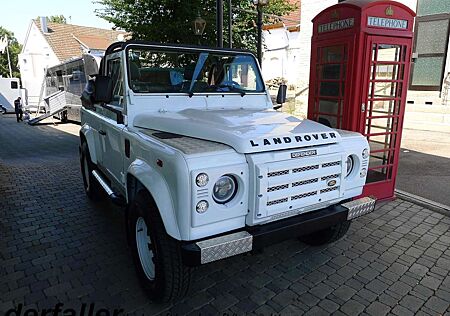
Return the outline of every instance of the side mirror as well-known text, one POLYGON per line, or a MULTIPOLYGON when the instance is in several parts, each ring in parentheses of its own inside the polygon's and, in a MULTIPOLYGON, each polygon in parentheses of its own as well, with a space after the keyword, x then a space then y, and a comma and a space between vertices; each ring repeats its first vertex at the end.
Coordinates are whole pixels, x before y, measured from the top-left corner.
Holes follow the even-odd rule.
POLYGON ((95 102, 94 96, 95 90, 95 85, 94 80, 89 80, 86 84, 84 89, 80 98, 81 100, 82 106, 84 106, 86 108, 92 108, 95 102))
POLYGON ((277 99, 276 100, 277 104, 280 104, 280 106, 277 106, 273 108, 276 109, 281 108, 282 104, 286 102, 287 94, 287 85, 285 84, 281 84, 279 87, 277 95, 277 99))
POLYGON ((93 56, 89 54, 84 54, 83 57, 84 66, 86 75, 90 76, 94 76, 98 75, 99 71, 99 61, 93 56))
POLYGON ((95 102, 104 103, 108 104, 111 102, 113 89, 112 82, 111 78, 107 76, 102 76, 98 75, 95 79, 95 83, 94 96, 95 102))

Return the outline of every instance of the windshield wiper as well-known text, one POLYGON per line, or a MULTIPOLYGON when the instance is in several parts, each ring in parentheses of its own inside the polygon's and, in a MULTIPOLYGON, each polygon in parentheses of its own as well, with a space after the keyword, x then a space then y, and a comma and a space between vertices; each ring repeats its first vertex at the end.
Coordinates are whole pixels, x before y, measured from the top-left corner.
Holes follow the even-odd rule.
POLYGON ((245 96, 246 94, 246 92, 242 89, 235 86, 234 84, 230 83, 223 83, 218 85, 215 87, 222 88, 227 88, 231 90, 229 91, 236 92, 240 93, 241 97, 245 96))

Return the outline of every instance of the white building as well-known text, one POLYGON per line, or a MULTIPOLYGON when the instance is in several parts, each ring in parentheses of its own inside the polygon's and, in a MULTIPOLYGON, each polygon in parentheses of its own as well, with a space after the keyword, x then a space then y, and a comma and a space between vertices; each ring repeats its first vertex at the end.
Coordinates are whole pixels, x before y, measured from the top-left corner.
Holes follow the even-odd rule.
POLYGON ((119 34, 124 34, 124 32, 68 24, 64 24, 47 22, 47 18, 43 17, 39 19, 31 20, 26 36, 22 50, 19 56, 19 63, 22 85, 27 90, 27 100, 29 105, 36 106, 39 101, 41 90, 46 68, 53 66, 74 58, 81 57, 83 53, 88 52, 102 54, 109 44, 116 41, 119 34))

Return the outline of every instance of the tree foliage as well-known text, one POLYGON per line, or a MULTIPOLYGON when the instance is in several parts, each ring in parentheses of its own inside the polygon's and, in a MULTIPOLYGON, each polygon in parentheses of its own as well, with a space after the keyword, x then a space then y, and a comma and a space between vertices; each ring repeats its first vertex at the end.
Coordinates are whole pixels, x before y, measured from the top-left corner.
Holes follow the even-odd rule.
MULTIPOLYGON (((18 55, 21 51, 23 45, 20 45, 12 32, 7 30, 0 26, 0 39, 5 37, 6 34, 8 41, 8 48, 10 57, 12 72, 13 77, 20 77, 20 72, 18 66, 18 55)), ((10 75, 8 63, 8 57, 6 49, 3 54, 0 51, 0 76, 5 77, 9 77, 10 75)))
POLYGON ((62 24, 67 24, 67 20, 65 16, 63 15, 54 15, 49 17, 48 16, 48 21, 50 22, 62 24))
MULTIPOLYGON (((199 14, 206 22, 206 27, 201 39, 201 45, 216 46, 217 31, 216 26, 216 0, 158 0, 98 0, 104 7, 96 11, 97 15, 119 28, 132 33, 133 39, 143 39, 156 42, 169 43, 198 44, 199 37, 194 35, 194 21, 199 14)), ((248 0, 232 0, 232 21, 233 47, 250 49, 254 51, 256 47, 256 21, 257 17, 255 6, 248 0)), ((272 14, 281 16, 295 9, 294 5, 290 4, 288 0, 270 0, 268 5, 264 9, 264 13, 272 14)), ((228 17, 228 1, 224 1, 224 46, 229 46, 227 33, 228 17)), ((265 22, 268 22, 269 18, 265 18, 265 22)))

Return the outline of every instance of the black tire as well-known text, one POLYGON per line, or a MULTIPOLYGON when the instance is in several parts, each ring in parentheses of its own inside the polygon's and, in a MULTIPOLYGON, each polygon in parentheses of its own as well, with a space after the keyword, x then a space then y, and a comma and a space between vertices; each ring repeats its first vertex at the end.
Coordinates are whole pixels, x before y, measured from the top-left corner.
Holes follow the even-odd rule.
MULTIPOLYGON (((166 233, 162 220, 156 208, 153 200, 147 192, 140 190, 128 208, 127 225, 128 237, 137 274, 142 286, 152 300, 158 302, 166 302, 178 300, 186 295, 188 291, 191 277, 191 269, 182 263, 180 244, 166 233), (139 228, 142 227, 142 221, 144 221, 146 226, 150 244, 146 244, 152 252, 153 272, 153 278, 148 277, 149 273, 144 271, 138 249, 138 236, 139 228)), ((141 256, 145 259, 145 254, 141 256)))
POLYGON ((96 169, 95 164, 91 160, 88 146, 86 142, 84 141, 81 146, 80 158, 81 172, 82 173, 84 189, 87 196, 92 200, 98 200, 100 196, 100 190, 99 185, 97 181, 92 174, 92 171, 96 169))
POLYGON ((330 243, 334 242, 340 239, 346 234, 349 229, 351 221, 344 221, 344 222, 337 224, 326 229, 315 232, 308 235, 303 236, 299 237, 299 240, 309 245, 314 246, 319 246, 330 243))

